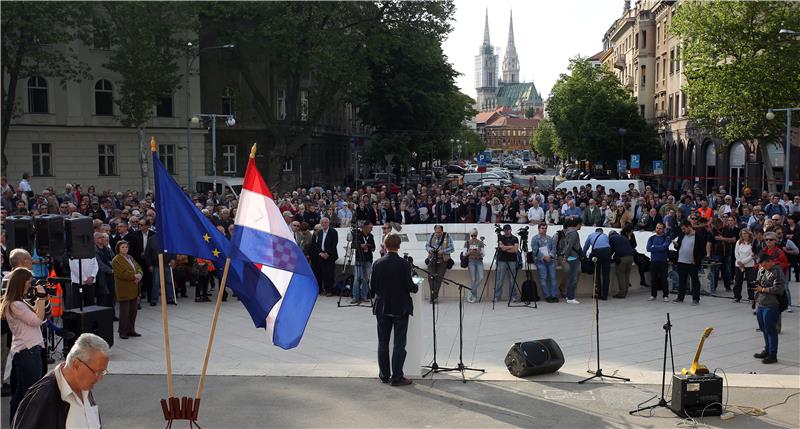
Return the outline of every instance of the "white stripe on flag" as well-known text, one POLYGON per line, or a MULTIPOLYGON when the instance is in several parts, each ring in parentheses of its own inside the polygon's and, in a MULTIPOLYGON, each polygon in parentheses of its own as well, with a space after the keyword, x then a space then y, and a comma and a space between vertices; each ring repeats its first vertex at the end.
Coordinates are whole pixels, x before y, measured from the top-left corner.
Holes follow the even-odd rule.
POLYGON ((271 198, 255 192, 246 189, 242 189, 238 205, 237 215, 235 221, 236 224, 279 236, 294 242, 294 237, 288 226, 284 220, 280 210, 271 198))
POLYGON ((273 338, 275 323, 279 314, 283 299, 293 276, 293 272, 282 270, 264 265, 263 264, 261 272, 268 277, 277 289, 281 297, 272 308, 267 317, 266 322, 267 331, 270 338, 273 338))

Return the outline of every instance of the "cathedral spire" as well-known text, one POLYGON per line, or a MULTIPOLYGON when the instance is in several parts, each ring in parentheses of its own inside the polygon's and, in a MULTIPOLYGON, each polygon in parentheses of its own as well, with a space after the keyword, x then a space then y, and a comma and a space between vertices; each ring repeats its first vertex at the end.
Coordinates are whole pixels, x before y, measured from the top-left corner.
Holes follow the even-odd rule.
POLYGON ((489 21, 488 20, 488 7, 486 8, 485 17, 485 25, 484 32, 483 45, 485 46, 489 46, 490 44, 489 21))
POLYGON ((502 80, 506 83, 519 83, 519 74, 520 70, 519 63, 514 41, 513 22, 513 10, 510 15, 508 40, 503 62, 502 80))

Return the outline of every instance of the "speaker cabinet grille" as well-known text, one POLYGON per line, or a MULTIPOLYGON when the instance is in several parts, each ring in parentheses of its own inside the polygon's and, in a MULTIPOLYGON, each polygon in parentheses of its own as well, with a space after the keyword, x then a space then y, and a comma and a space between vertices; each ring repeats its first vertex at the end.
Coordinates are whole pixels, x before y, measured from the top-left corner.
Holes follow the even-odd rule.
POLYGON ((532 341, 515 343, 509 351, 505 359, 505 363, 510 373, 515 376, 520 377, 524 377, 555 372, 562 367, 565 361, 562 351, 556 342, 551 339, 541 339, 532 341))

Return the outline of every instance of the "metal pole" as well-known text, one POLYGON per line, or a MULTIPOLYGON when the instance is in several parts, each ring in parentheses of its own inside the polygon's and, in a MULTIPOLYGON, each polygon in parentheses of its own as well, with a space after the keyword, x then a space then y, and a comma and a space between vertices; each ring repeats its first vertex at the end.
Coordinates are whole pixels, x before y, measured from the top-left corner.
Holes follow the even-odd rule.
POLYGON ((190 193, 193 193, 192 186, 192 151, 191 128, 190 105, 190 73, 191 75, 190 66, 191 68, 190 59, 190 49, 188 46, 187 48, 185 77, 186 101, 185 110, 187 146, 188 160, 187 164, 188 168, 188 186, 190 190, 190 193))
POLYGON ((217 161, 216 152, 216 124, 217 114, 211 114, 212 130, 212 166, 213 184, 214 192, 216 192, 216 182, 217 170, 216 165, 217 161))
POLYGON ((791 163, 790 159, 791 145, 791 115, 793 109, 789 108, 786 112, 787 116, 786 125, 786 139, 785 162, 785 181, 784 192, 789 192, 791 184, 791 163))

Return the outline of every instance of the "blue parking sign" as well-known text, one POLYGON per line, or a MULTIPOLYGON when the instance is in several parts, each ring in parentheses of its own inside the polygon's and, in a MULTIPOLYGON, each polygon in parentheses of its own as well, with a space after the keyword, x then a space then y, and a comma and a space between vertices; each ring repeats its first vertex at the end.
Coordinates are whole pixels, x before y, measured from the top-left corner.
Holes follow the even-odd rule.
POLYGON ((486 155, 483 153, 478 153, 477 158, 477 162, 479 166, 485 166, 487 162, 486 155))
POLYGON ((656 175, 663 175, 664 169, 664 161, 662 160, 654 160, 653 163, 653 174, 656 175))
POLYGON ((639 169, 640 167, 640 155, 638 154, 632 154, 631 157, 631 169, 639 169))
POLYGON ((618 160, 617 165, 617 171, 620 173, 625 173, 627 170, 627 161, 625 160, 618 160))

